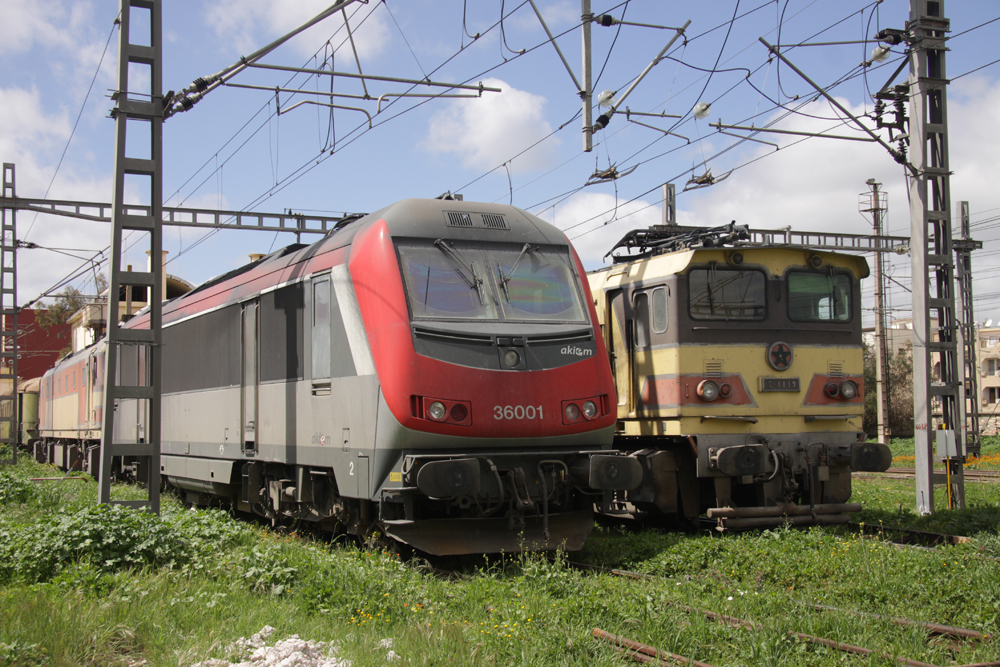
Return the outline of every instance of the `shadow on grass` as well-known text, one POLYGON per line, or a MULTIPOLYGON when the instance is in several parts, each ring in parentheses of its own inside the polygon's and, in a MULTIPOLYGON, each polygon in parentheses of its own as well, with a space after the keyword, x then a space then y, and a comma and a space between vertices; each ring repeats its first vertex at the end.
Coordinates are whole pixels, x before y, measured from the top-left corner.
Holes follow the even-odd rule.
POLYGON ((932 514, 923 516, 910 509, 898 508, 894 510, 872 509, 865 509, 857 519, 868 525, 881 525, 887 528, 901 528, 955 535, 971 536, 981 532, 996 533, 1000 530, 1000 506, 975 506, 962 509, 941 509, 932 514))

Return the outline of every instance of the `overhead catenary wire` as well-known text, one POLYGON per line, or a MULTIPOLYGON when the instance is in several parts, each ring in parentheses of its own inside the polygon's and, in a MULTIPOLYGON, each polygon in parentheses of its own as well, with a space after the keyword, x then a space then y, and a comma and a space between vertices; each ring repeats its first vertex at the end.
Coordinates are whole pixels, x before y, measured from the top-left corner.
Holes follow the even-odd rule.
MULTIPOLYGON (((70 133, 56 166, 53 174, 42 198, 47 199, 58 174, 77 129, 101 68, 115 30, 120 25, 120 10, 114 21, 94 74, 89 85, 70 133)), ((37 211, 22 238, 27 239, 33 228, 38 216, 37 211)))
MULTIPOLYGON (((292 182, 293 182, 302 176, 298 176, 290 180, 289 177, 296 173, 293 170, 292 174, 286 174, 282 176, 280 180, 276 179, 276 184, 267 192, 261 194, 266 198, 273 195, 272 189, 275 192, 280 191, 280 188, 285 187, 292 182)), ((479 177, 482 178, 489 174, 494 172, 500 167, 509 162, 509 159, 485 173, 479 177)), ((549 138, 554 136, 558 133, 561 128, 557 128, 550 133, 546 138, 541 140, 532 146, 536 146, 543 141, 549 138)), ((388 122, 398 116, 394 116, 391 118, 386 118, 384 122, 388 122)), ((311 165, 310 164, 309 171, 316 167, 311 165)), ((366 134, 366 132, 361 132, 358 134, 362 135, 366 134)), ((623 189, 632 189, 627 186, 623 189)), ((794 4, 793 7, 788 8, 790 9, 795 9, 794 4)), ((468 184, 470 185, 476 181, 473 181, 468 184)), ((324 161, 328 158, 323 157, 324 161)), ((789 144, 790 146, 795 144, 789 144)), ((304 172, 308 174, 308 171, 304 172)), ((518 180, 521 181, 520 177, 518 180)), ((414 106, 410 108, 415 108, 414 106)), ((475 179, 478 181, 480 179, 475 179)), ((507 192, 503 194, 508 194, 507 192)), ((395 112, 395 109, 392 111, 395 112)), ((510 184, 504 184, 509 185, 510 184)), ((769 4, 771 3, 766 3, 769 4)), ((610 51, 609 54, 610 56, 610 51)))

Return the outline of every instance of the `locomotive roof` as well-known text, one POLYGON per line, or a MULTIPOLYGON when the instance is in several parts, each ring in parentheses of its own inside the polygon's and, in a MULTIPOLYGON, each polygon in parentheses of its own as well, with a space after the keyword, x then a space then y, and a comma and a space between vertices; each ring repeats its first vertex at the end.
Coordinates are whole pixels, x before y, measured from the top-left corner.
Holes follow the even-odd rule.
MULTIPOLYGON (((377 222, 384 220, 392 236, 398 238, 419 238, 523 244, 568 245, 565 234, 554 226, 514 206, 499 204, 437 199, 405 199, 354 220, 348 220, 311 245, 293 244, 207 281, 181 297, 165 302, 163 316, 164 325, 228 303, 237 302, 288 281, 320 272, 344 260, 343 255, 334 261, 334 254, 345 252, 355 236, 377 222)), ((140 327, 148 316, 148 309, 142 309, 135 317, 140 327)))
POLYGON ((749 268, 765 268, 773 274, 780 275, 788 268, 795 266, 807 267, 809 258, 815 256, 821 257, 823 267, 831 266, 849 270, 859 279, 869 276, 868 263, 863 257, 826 251, 820 251, 802 248, 738 246, 734 247, 686 249, 623 262, 591 272, 591 275, 606 274, 607 285, 631 283, 664 276, 684 273, 690 266, 711 262, 727 265, 731 256, 737 252, 742 253, 744 262, 738 266, 749 268))
POLYGON ((377 211, 350 226, 384 218, 392 235, 399 237, 471 239, 525 243, 557 244, 564 245, 568 242, 563 232, 554 226, 523 210, 512 205, 454 200, 428 199, 404 199, 377 211))

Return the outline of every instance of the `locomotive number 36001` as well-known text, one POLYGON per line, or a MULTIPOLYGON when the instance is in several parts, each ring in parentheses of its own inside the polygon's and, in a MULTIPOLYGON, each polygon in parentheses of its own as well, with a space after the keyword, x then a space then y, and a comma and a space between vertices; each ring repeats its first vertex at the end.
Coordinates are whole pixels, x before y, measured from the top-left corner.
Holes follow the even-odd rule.
POLYGON ((514 406, 500 406, 498 405, 494 407, 494 418, 497 420, 526 420, 543 419, 543 407, 540 405, 536 407, 531 405, 525 406, 520 405, 514 406))

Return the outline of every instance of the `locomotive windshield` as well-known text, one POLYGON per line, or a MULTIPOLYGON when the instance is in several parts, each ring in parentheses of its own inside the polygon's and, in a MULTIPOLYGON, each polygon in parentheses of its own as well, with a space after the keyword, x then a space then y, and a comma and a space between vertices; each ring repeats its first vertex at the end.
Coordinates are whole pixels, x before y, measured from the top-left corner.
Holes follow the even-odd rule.
POLYGON ((763 320, 766 313, 766 294, 764 273, 754 270, 737 270, 725 268, 717 268, 713 267, 706 269, 692 269, 689 273, 690 315, 693 319, 706 320, 763 320))
POLYGON ((517 248, 468 248, 440 239, 433 246, 399 245, 398 249, 404 281, 413 319, 455 319, 562 322, 586 322, 586 312, 568 254, 564 251, 528 245, 517 248))
POLYGON ((412 313, 414 318, 457 318, 487 320, 497 318, 496 301, 488 287, 483 286, 484 267, 483 258, 479 252, 460 252, 448 244, 436 247, 400 247, 399 251, 404 279, 412 313))
POLYGON ((818 322, 834 321, 843 322, 850 321, 852 315, 851 302, 851 278, 844 274, 824 274, 794 271, 788 274, 787 281, 789 318, 795 321, 818 322))
POLYGON ((582 304, 565 254, 545 251, 526 245, 518 252, 490 250, 487 254, 495 264, 497 284, 500 288, 502 298, 500 302, 506 320, 553 320, 579 322, 585 320, 582 304))

